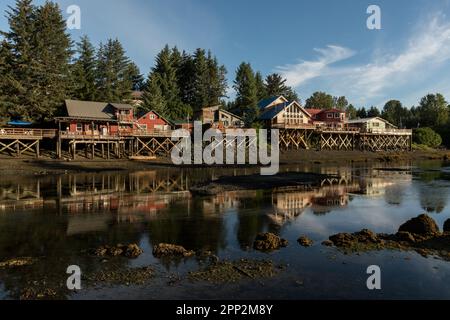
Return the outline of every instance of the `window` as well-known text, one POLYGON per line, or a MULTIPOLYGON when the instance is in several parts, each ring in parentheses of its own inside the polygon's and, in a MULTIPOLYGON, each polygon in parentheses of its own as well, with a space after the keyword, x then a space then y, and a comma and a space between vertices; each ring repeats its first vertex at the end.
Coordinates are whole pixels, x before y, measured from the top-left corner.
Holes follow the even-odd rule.
POLYGON ((147 131, 147 124, 140 124, 140 128, 145 131, 147 131))
POLYGON ((154 114, 150 114, 149 117, 150 120, 155 120, 156 118, 154 114))
POLYGON ((328 113, 327 116, 327 118, 331 119, 332 117, 333 119, 333 114, 332 113, 328 113))
POLYGON ((83 125, 81 123, 77 123, 76 126, 76 131, 78 132, 82 132, 83 130, 83 125))
POLYGON ((379 127, 380 125, 380 123, 378 122, 374 122, 373 125, 373 127, 379 127))
POLYGON ((335 113, 335 118, 339 119, 340 118, 340 114, 339 113, 335 113))

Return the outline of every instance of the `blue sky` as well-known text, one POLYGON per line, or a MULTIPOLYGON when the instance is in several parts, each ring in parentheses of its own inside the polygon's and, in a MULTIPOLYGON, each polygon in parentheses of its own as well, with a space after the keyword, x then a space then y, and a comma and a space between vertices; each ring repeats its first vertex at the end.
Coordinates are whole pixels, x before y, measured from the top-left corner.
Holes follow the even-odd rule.
MULTIPOLYGON (((398 99, 408 106, 416 105, 422 96, 430 92, 442 92, 450 101, 450 0, 393 0, 386 1, 346 0, 334 1, 317 0, 313 1, 289 0, 127 0, 60 0, 59 3, 64 12, 69 5, 75 4, 81 8, 81 30, 70 31, 75 41, 84 33, 96 44, 111 37, 120 39, 130 57, 139 65, 142 73, 147 74, 153 64, 155 54, 167 43, 191 51, 198 47, 211 49, 227 67, 231 97, 233 93, 231 88, 236 68, 243 61, 248 61, 265 75, 272 72, 281 72, 296 89, 303 101, 315 91, 321 90, 336 95, 344 95, 357 106, 382 106, 388 99, 398 99), (370 30, 366 28, 367 7, 372 4, 379 5, 382 15, 382 30, 370 30)), ((0 0, 0 8, 3 12, 8 5, 13 5, 15 0, 0 0)), ((6 19, 1 14, 0 29, 7 29, 6 19)))

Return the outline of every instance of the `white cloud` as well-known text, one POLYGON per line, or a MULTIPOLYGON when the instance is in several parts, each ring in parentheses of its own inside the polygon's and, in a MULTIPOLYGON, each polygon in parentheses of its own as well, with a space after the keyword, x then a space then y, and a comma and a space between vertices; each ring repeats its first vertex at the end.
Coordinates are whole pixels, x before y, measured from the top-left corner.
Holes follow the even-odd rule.
POLYGON ((284 75, 287 80, 288 85, 295 87, 297 87, 309 80, 320 76, 327 71, 328 66, 336 62, 347 59, 353 56, 355 53, 350 49, 335 45, 328 45, 326 48, 322 49, 315 48, 314 50, 319 53, 318 59, 314 61, 310 61, 302 60, 297 64, 277 67, 277 71, 284 75))
MULTIPOLYGON (((380 99, 385 98, 386 91, 405 87, 404 91, 419 85, 428 78, 435 75, 436 70, 450 60, 450 23, 446 21, 444 15, 434 15, 428 23, 417 30, 411 35, 407 44, 401 51, 394 55, 380 55, 371 58, 370 62, 366 64, 355 64, 343 67, 333 65, 333 63, 352 57, 355 53, 350 49, 338 46, 329 46, 325 49, 317 50, 320 54, 316 61, 302 61, 297 64, 277 68, 288 80, 291 85, 298 88, 314 78, 322 80, 327 89, 335 93, 349 96, 361 103, 375 98, 380 99)), ((438 80, 433 77, 432 81, 438 80)))

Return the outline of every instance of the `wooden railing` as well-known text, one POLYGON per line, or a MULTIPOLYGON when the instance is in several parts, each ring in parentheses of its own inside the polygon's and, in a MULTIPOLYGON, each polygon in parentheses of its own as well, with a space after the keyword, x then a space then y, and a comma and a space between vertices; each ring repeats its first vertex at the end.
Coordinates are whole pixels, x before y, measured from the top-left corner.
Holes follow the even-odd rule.
POLYGON ((357 128, 349 127, 335 127, 321 126, 317 128, 318 131, 323 132, 346 132, 357 133, 361 132, 361 129, 357 128))
POLYGON ((173 131, 169 130, 155 130, 151 131, 141 130, 133 130, 131 131, 123 131, 115 133, 109 133, 105 134, 101 132, 77 132, 61 131, 61 137, 64 138, 75 139, 79 138, 90 139, 117 139, 122 137, 126 138, 127 137, 141 136, 143 137, 147 136, 156 137, 170 137, 173 131))
POLYGON ((171 137, 173 132, 172 130, 154 130, 150 131, 142 130, 133 130, 132 132, 128 133, 128 135, 133 136, 143 136, 162 137, 171 137))
POLYGON ((57 131, 58 130, 52 129, 44 129, 12 128, 0 128, 0 139, 3 135, 3 137, 7 136, 16 137, 27 137, 48 138, 52 138, 56 137, 57 131))
POLYGON ((78 138, 89 139, 93 139, 97 140, 102 139, 108 139, 108 138, 112 139, 116 139, 122 136, 117 133, 111 134, 113 133, 105 134, 104 134, 100 132, 79 132, 61 131, 59 135, 63 138, 77 139, 78 138))
POLYGON ((412 135, 412 129, 400 129, 386 128, 382 129, 378 128, 374 128, 370 129, 364 130, 364 133, 384 134, 395 134, 412 135))
POLYGON ((275 123, 277 124, 272 124, 271 127, 275 129, 316 129, 316 126, 311 124, 298 124, 280 123, 275 123))

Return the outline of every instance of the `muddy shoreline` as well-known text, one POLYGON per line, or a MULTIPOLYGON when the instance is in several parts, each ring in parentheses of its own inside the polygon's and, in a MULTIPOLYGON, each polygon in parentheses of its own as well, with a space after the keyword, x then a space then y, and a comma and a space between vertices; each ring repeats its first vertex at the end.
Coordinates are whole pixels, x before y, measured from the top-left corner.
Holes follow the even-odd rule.
MULTIPOLYGON (((156 160, 140 161, 132 160, 105 160, 101 159, 91 160, 83 160, 81 159, 73 161, 65 160, 58 160, 47 157, 36 159, 32 157, 17 158, 9 157, 0 157, 0 170, 2 176, 11 175, 50 175, 55 174, 101 172, 134 171, 146 170, 158 168, 181 168, 172 164, 169 158, 159 158, 156 160)), ((339 165, 362 162, 367 163, 384 163, 404 161, 441 160, 446 160, 450 159, 450 150, 445 150, 402 152, 382 152, 338 151, 293 150, 292 150, 280 153, 280 164, 285 165, 302 163, 321 164, 335 164, 339 165)), ((197 168, 203 166, 180 166, 184 168, 197 168)), ((251 167, 249 166, 232 166, 235 167, 251 167)))

